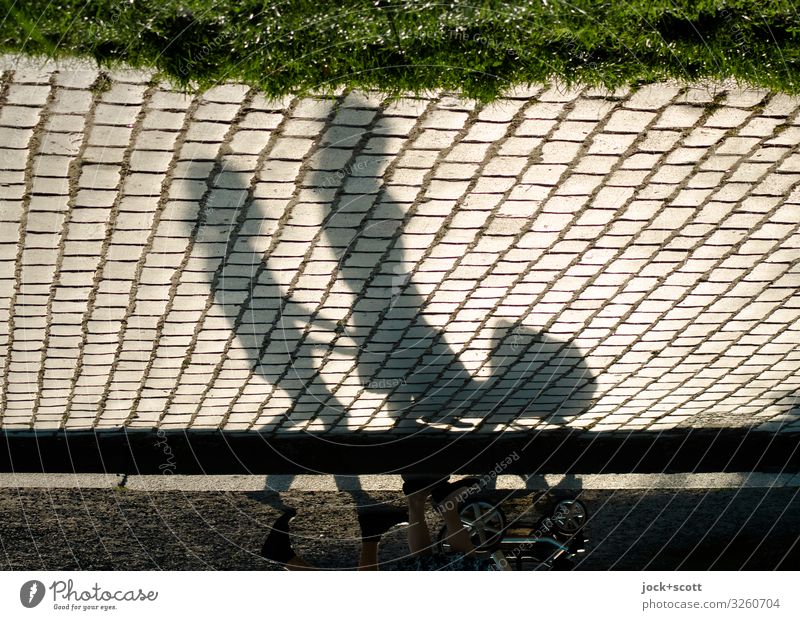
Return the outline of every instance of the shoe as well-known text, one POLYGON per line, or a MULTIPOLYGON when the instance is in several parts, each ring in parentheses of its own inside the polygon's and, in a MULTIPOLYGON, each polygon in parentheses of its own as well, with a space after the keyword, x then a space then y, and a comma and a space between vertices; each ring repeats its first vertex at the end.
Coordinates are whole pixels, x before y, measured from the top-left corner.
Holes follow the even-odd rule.
POLYGON ((261 556, 271 561, 283 564, 285 564, 296 555, 291 546, 289 535, 289 528, 290 522, 297 514, 295 509, 289 509, 280 516, 275 522, 261 549, 261 556))
POLYGON ((358 515, 358 520, 362 536, 363 542, 379 542, 381 536, 392 527, 399 524, 408 522, 408 511, 404 509, 392 509, 383 509, 359 510, 358 515))

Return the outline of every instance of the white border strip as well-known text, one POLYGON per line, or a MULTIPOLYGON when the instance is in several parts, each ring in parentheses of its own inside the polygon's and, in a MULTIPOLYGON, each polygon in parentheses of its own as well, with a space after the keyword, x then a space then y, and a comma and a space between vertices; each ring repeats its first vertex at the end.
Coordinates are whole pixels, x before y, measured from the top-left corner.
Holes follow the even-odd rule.
MULTIPOLYGON (((72 474, 0 473, 0 489, 19 488, 65 488, 78 489, 123 487, 128 490, 149 492, 172 491, 201 492, 205 491, 274 492, 298 491, 319 492, 356 491, 401 491, 402 482, 399 475, 364 475, 358 476, 334 475, 270 475, 266 476, 244 475, 138 475, 126 477, 114 474, 72 474)), ((483 476, 487 487, 500 490, 595 489, 727 489, 754 488, 800 488, 800 473, 776 474, 752 472, 737 473, 618 474, 559 475, 555 474, 532 476, 526 479, 515 475, 483 476)))
POLYGON ((285 571, 99 571, 95 570, 52 572, 30 570, 0 572, 0 615, 6 618, 46 619, 55 618, 81 619, 152 620, 201 617, 218 618, 252 617, 257 610, 271 617, 327 618, 352 616, 356 593, 359 607, 387 620, 407 620, 410 608, 398 600, 398 592, 414 593, 413 603, 425 611, 425 617, 440 618, 453 615, 453 598, 442 593, 459 592, 473 618, 496 618, 499 609, 524 612, 533 599, 537 616, 551 618, 567 616, 577 618, 611 617, 617 620, 701 618, 707 620, 754 619, 782 620, 800 618, 796 572, 788 571, 537 571, 536 576, 527 571, 369 571, 325 570, 296 573, 285 571), (25 609, 20 602, 26 598, 38 602, 35 608, 25 609), (538 593, 535 600, 527 593, 538 593))

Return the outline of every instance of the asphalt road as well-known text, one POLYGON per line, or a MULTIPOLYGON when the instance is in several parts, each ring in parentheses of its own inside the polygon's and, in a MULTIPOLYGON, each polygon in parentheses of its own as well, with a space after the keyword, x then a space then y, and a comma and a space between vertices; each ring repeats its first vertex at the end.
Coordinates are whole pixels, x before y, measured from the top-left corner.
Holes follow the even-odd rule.
MULTIPOLYGON (((354 568, 358 550, 357 503, 402 502, 398 493, 292 492, 280 493, 206 492, 149 492, 120 489, 0 489, 0 561, 4 570, 147 569, 182 570, 268 570, 278 568, 257 555, 269 526, 285 504, 295 507, 299 513, 293 524, 293 541, 298 554, 323 568, 354 568)), ((724 570, 800 569, 800 488, 737 490, 589 490, 551 494, 519 490, 509 495, 491 491, 487 497, 501 503, 511 522, 534 520, 560 497, 578 495, 590 510, 587 551, 576 566, 580 570, 705 569, 724 570)), ((408 551, 401 526, 387 535, 381 550, 381 560, 401 557, 408 551)), ((438 530, 437 517, 431 513, 429 523, 438 530)))

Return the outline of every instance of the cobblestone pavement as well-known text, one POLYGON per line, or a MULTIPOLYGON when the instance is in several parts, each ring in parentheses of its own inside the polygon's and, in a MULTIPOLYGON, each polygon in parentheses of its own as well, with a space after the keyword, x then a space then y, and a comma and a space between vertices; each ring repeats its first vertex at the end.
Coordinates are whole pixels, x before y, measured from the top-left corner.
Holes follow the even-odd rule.
POLYGON ((83 65, 58 67, 5 57, 0 85, 0 342, 3 351, 0 423, 5 430, 131 428, 259 430, 266 433, 448 430, 490 432, 571 427, 591 432, 661 430, 690 427, 744 427, 788 432, 800 430, 800 264, 800 99, 725 85, 660 84, 613 92, 545 87, 516 91, 486 107, 441 94, 387 100, 375 92, 271 101, 242 85, 223 84, 197 97, 175 92, 146 73, 122 70, 105 75, 83 65))

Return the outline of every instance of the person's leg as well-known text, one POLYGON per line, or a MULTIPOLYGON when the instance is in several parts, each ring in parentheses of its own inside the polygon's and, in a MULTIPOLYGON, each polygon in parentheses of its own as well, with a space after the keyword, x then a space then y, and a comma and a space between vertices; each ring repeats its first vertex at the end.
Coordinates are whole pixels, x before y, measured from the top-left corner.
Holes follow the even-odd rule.
POLYGON ((375 509, 359 509, 358 519, 362 537, 362 542, 358 570, 378 570, 378 548, 381 538, 391 527, 408 521, 408 515, 405 510, 394 508, 379 508, 375 509))
POLYGON ((273 525, 269 534, 262 547, 261 556, 274 562, 282 564, 285 569, 290 571, 303 570, 316 570, 316 568, 306 562, 296 554, 291 546, 289 535, 289 524, 296 514, 293 509, 286 512, 277 519, 273 525))
POLYGON ((460 481, 444 483, 433 487, 432 494, 434 504, 446 523, 446 539, 449 545, 453 550, 468 554, 473 553, 475 549, 467 530, 463 525, 460 516, 460 510, 462 503, 473 492, 480 487, 480 481, 475 478, 465 478, 460 481))
POLYGON ((446 539, 453 550, 469 554, 474 553, 475 547, 471 540, 468 532, 462 523, 459 511, 459 503, 457 500, 459 493, 463 492, 463 489, 457 489, 440 504, 442 508, 442 516, 446 526, 446 539))
POLYGON ((429 489, 418 491, 407 496, 409 518, 408 539, 409 549, 413 555, 422 555, 432 552, 432 545, 431 536, 425 518, 425 507, 426 501, 430 493, 429 489))
POLYGON ((375 541, 362 540, 358 569, 360 571, 374 571, 378 570, 378 550, 379 542, 375 541))

